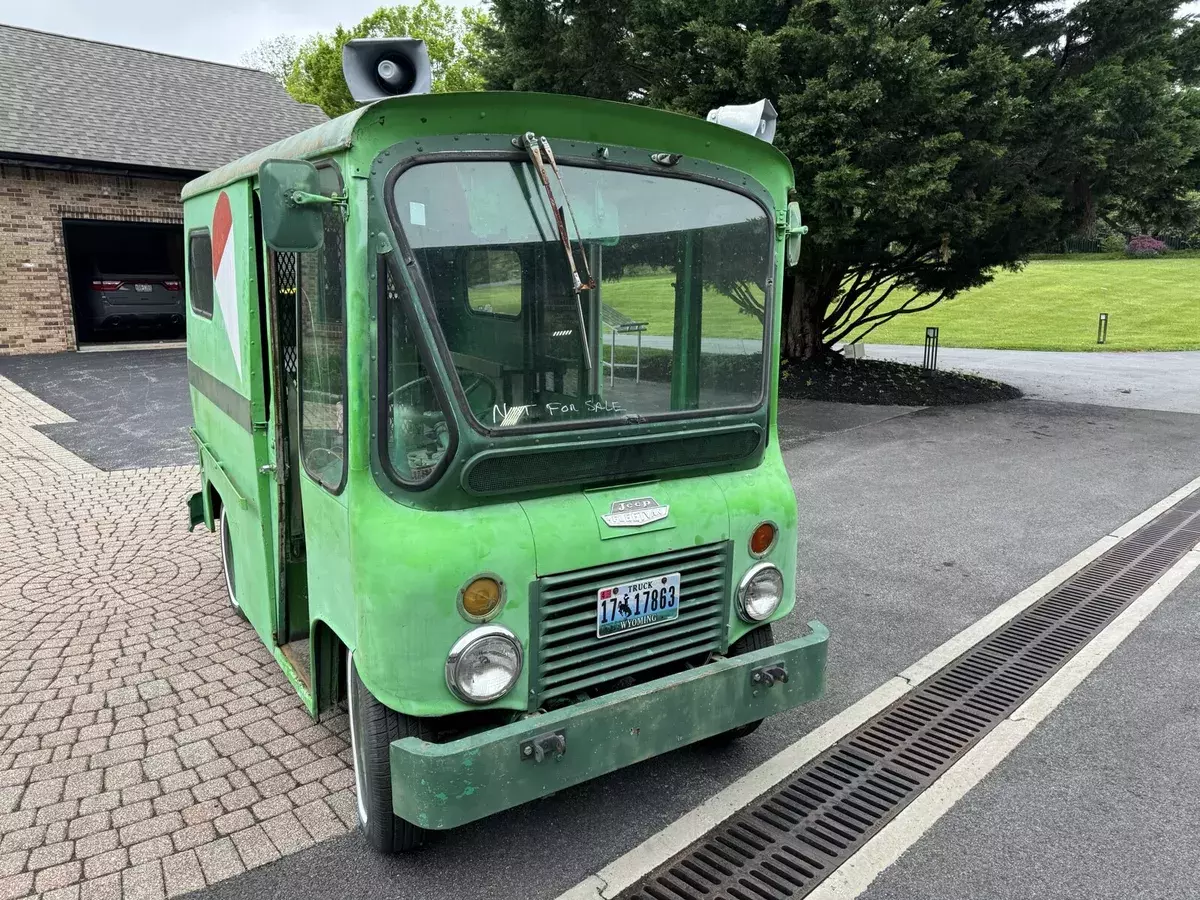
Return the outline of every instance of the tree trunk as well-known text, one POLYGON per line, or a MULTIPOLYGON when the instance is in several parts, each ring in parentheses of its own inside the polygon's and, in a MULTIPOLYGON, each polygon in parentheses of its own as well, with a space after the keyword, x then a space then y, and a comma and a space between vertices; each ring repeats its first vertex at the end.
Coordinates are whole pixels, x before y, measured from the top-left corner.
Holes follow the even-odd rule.
POLYGON ((823 321, 829 298, 824 297, 820 287, 793 270, 784 278, 784 302, 781 344, 781 354, 788 359, 797 361, 808 360, 826 353, 823 341, 823 321))

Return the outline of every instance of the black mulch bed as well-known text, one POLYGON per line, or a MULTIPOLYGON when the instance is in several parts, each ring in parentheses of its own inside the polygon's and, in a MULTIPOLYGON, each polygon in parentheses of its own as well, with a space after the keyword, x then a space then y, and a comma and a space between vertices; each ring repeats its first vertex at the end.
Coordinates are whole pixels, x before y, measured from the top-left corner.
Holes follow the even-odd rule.
POLYGON ((869 404, 920 406, 955 405, 1010 400, 1022 397, 1021 391, 1010 385, 973 375, 950 371, 927 372, 920 367, 882 360, 849 360, 839 356, 830 356, 814 360, 785 363, 781 374, 780 395, 786 398, 869 404))

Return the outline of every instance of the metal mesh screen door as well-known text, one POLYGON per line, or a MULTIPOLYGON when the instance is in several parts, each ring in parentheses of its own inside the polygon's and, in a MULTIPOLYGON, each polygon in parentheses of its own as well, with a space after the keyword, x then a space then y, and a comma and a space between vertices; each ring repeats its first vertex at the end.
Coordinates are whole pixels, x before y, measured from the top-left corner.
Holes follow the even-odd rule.
POLYGON ((280 357, 284 372, 292 382, 297 378, 298 368, 296 303, 298 284, 298 254, 291 252, 273 252, 275 301, 279 325, 280 339, 280 357))

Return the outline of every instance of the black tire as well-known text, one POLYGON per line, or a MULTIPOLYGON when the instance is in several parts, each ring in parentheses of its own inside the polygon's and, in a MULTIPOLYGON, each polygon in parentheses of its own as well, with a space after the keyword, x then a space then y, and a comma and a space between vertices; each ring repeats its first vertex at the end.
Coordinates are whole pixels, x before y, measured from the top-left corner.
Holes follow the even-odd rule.
POLYGON ((347 694, 354 766, 359 826, 368 843, 379 852, 387 854, 407 853, 424 844, 426 831, 394 814, 389 754, 391 742, 411 735, 429 741, 433 734, 426 721, 391 710, 379 702, 361 682, 354 665, 353 654, 347 653, 347 694))
MULTIPOLYGON (((766 648, 774 645, 772 628, 769 623, 748 632, 730 646, 727 656, 732 657, 766 648)), ((757 720, 709 738, 706 743, 715 747, 725 746, 750 735, 759 728, 763 720, 757 720)))
POLYGON ((227 518, 223 513, 220 520, 220 532, 221 554, 223 568, 229 601, 234 610, 245 620, 246 616, 237 599, 235 591, 236 585, 234 559, 232 547, 232 540, 229 529, 227 518))

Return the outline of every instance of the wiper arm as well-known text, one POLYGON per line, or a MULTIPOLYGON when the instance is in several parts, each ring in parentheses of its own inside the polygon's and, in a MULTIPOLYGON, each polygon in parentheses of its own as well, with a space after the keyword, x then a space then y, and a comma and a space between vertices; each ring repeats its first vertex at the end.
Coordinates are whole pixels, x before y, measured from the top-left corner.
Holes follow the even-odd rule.
MULTIPOLYGON (((595 283, 591 273, 581 231, 577 223, 557 162, 547 138, 543 136, 540 139, 541 147, 555 175, 571 224, 574 228, 578 242, 580 255, 587 280, 581 285, 581 289, 595 289, 595 283)), ((572 269, 574 273, 574 261, 572 252, 572 269)))
POLYGON ((524 143, 534 167, 542 184, 554 218, 560 241, 567 259, 572 279, 572 289, 575 297, 581 343, 586 369, 591 372, 593 364, 582 302, 582 291, 595 289, 595 281, 591 274, 582 238, 555 157, 546 138, 538 138, 532 131, 524 134, 524 143), (574 250, 562 211, 555 198, 546 169, 547 160, 556 176, 566 209, 579 239, 580 252, 587 281, 582 281, 576 263, 574 250))

